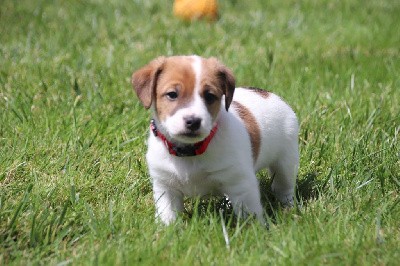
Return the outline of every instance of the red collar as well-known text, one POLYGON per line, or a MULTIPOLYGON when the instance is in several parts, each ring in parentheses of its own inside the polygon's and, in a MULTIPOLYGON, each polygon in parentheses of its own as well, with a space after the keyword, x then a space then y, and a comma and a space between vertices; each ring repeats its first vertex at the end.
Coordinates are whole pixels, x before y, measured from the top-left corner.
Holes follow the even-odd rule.
POLYGON ((206 150, 209 144, 216 133, 218 128, 218 127, 217 123, 213 128, 208 136, 203 140, 199 142, 189 145, 181 146, 177 146, 169 141, 161 132, 159 132, 156 126, 154 119, 152 119, 150 124, 150 128, 153 133, 156 137, 160 138, 168 150, 170 154, 176 156, 181 157, 194 156, 203 154, 206 150))

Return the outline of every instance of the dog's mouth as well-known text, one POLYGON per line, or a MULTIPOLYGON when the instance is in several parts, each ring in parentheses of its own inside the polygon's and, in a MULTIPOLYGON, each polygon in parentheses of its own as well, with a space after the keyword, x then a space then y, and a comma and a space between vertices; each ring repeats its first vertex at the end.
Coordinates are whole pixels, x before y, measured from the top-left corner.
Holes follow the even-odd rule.
POLYGON ((182 143, 189 144, 193 144, 202 140, 205 138, 200 132, 185 131, 175 136, 176 140, 177 140, 182 143))
POLYGON ((185 132, 181 134, 180 135, 184 137, 191 138, 196 138, 200 137, 201 134, 197 132, 193 132, 191 131, 189 132, 185 132))

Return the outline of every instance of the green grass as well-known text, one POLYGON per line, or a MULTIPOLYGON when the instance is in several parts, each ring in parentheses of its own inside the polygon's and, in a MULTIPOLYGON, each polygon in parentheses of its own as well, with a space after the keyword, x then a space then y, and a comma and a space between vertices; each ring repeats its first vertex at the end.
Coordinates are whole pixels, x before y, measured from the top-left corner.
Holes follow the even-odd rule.
MULTIPOLYGON (((400 260, 400 144, 400 3, 394 0, 378 1, 273 0, 267 1, 220 1, 221 19, 213 25, 205 22, 185 23, 172 17, 172 1, 98 0, 86 1, 2 0, 0 10, 0 265, 51 264, 103 264, 252 265, 396 265, 400 260), (238 84, 262 87, 280 94, 295 109, 301 123, 300 139, 301 161, 298 183, 298 193, 302 209, 283 210, 264 198, 265 209, 269 215, 270 229, 266 230, 253 221, 234 221, 227 206, 222 208, 228 213, 220 216, 218 204, 187 201, 187 212, 173 226, 163 227, 155 223, 151 187, 144 157, 149 115, 140 105, 130 86, 130 74, 157 55, 194 54, 217 57, 234 71, 238 84), (229 239, 229 247, 224 238, 224 225, 229 239)), ((263 186, 270 182, 265 173, 260 173, 263 186)))

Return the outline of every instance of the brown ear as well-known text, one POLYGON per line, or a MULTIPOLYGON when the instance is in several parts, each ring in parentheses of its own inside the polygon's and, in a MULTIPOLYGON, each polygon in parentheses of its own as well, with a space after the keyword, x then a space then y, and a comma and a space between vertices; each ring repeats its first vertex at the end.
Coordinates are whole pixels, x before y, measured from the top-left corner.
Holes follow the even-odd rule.
POLYGON ((224 90, 225 98, 225 107, 227 111, 232 101, 234 93, 235 87, 235 79, 230 69, 222 65, 221 65, 218 71, 218 78, 220 81, 221 86, 224 90))
POLYGON ((227 111, 232 101, 235 88, 235 79, 231 70, 225 66, 217 59, 213 57, 210 58, 208 58, 207 62, 212 65, 215 70, 216 76, 218 80, 220 88, 223 90, 225 97, 225 107, 227 111))
POLYGON ((152 61, 147 65, 138 70, 132 74, 132 79, 131 81, 135 91, 139 99, 146 109, 150 108, 155 91, 158 77, 160 74, 165 61, 165 57, 158 57, 152 61))

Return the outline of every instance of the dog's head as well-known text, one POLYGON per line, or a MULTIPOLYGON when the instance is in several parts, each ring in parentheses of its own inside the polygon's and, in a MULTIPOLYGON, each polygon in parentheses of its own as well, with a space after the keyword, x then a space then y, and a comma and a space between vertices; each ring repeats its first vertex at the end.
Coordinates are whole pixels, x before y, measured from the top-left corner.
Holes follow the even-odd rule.
POLYGON ((207 59, 196 56, 174 56, 172 57, 161 57, 157 58, 144 67, 133 73, 132 78, 132 84, 140 100, 145 108, 152 108, 154 112, 154 117, 168 136, 173 140, 183 143, 195 143, 207 137, 211 130, 223 105, 227 111, 231 103, 235 87, 235 80, 233 75, 230 70, 214 58, 207 59), (224 97, 225 101, 221 101, 224 97))

